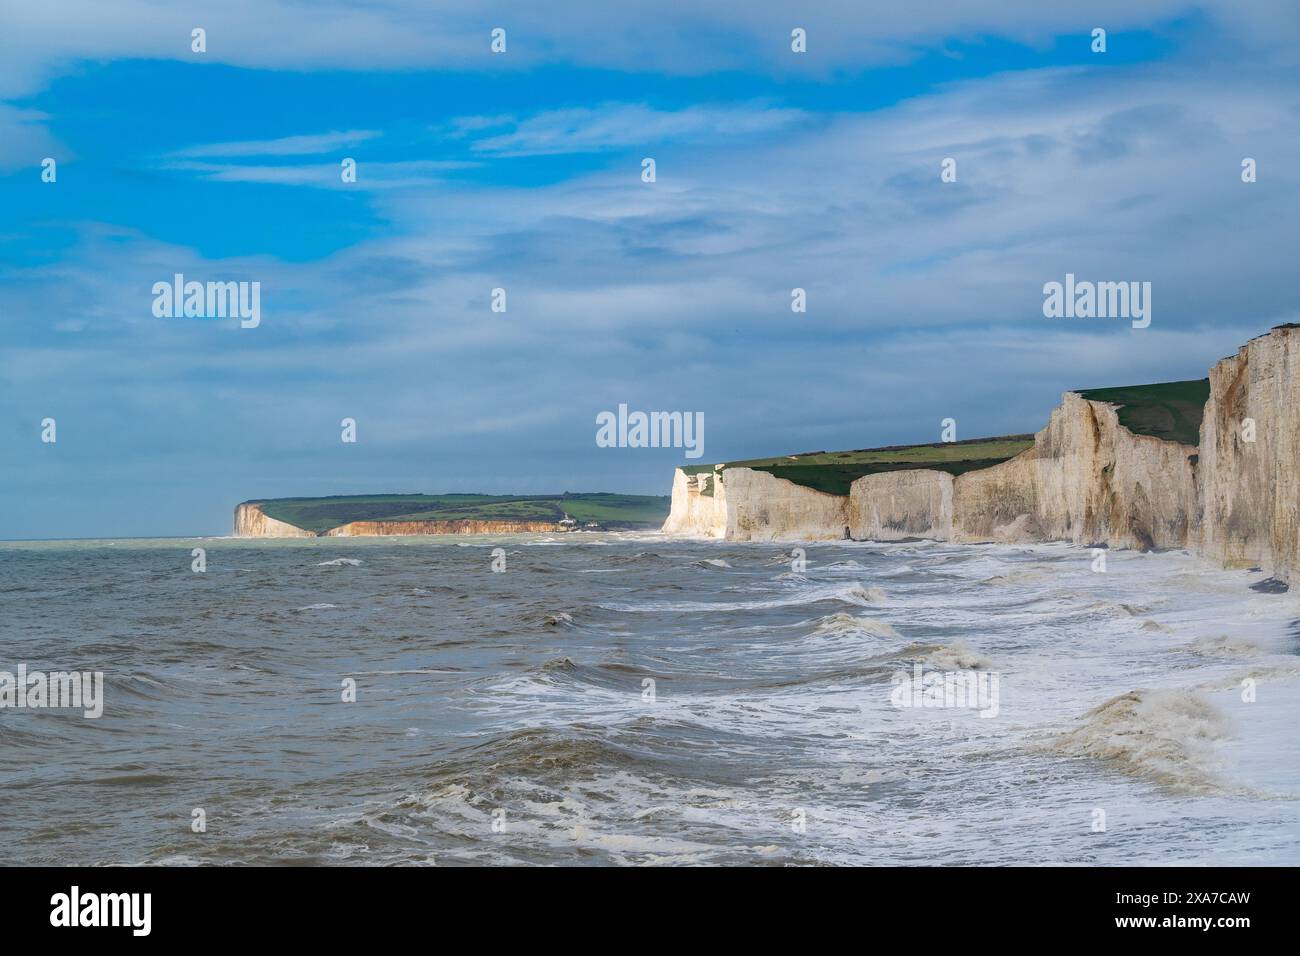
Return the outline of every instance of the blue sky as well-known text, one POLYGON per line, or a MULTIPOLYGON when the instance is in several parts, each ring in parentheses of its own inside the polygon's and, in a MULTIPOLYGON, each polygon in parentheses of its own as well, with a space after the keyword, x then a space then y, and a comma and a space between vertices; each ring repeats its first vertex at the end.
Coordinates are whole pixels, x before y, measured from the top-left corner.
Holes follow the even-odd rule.
POLYGON ((542 13, 467 2, 448 15, 414 2, 153 4, 128 0, 107 11, 87 1, 0 12, 0 469, 0 538, 225 534, 234 503, 253 497, 403 491, 667 491, 682 451, 597 448, 594 415, 619 406, 705 413, 705 460, 938 439, 940 419, 957 418, 959 437, 1037 430, 1064 389, 1196 376, 1247 338, 1297 316, 1291 283, 1300 145, 1294 8, 1286 3, 1095 3, 1061 11, 1026 2, 891 7, 828 2, 811 15, 778 4, 628 4, 597 12, 565 1, 542 13), (1041 285, 1064 275, 1153 282, 1153 325, 1043 319, 1041 285), (263 324, 153 317, 151 286, 174 275, 261 282, 263 324), (808 313, 790 313, 790 288, 808 289, 808 313), (357 419, 358 443, 339 442, 340 418, 357 419), (489 31, 507 29, 507 53, 490 54, 489 31), (789 51, 794 26, 808 29, 808 53, 789 51), (958 182, 940 183, 939 162, 956 157, 958 182), (1244 156, 1258 160, 1259 182, 1240 182, 1244 156), (58 443, 39 441, 43 418, 58 420, 58 443), (491 288, 507 289, 507 313, 489 310, 491 288), (207 53, 190 51, 192 27, 207 29, 207 53), (357 160, 357 183, 339 180, 341 158, 357 160), (1106 53, 1089 49, 1094 26, 1108 29, 1106 53), (640 182, 644 156, 656 158, 658 182, 640 182), (41 182, 42 158, 58 160, 57 182, 41 182))

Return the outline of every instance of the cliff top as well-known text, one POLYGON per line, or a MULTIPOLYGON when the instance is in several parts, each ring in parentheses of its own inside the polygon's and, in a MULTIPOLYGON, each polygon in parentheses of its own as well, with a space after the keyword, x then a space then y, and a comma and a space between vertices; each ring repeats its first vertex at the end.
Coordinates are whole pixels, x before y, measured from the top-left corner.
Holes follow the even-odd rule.
POLYGON ((1146 435, 1184 444, 1198 445, 1200 427, 1205 405, 1210 393, 1209 379, 1204 379, 1131 386, 1074 390, 1082 397, 1088 400, 1119 405, 1117 414, 1120 424, 1135 434, 1146 435))
POLYGON ((866 475, 899 470, 924 469, 943 471, 954 475, 998 464, 1030 448, 1035 440, 1032 433, 953 442, 883 447, 833 452, 821 451, 769 458, 731 461, 719 464, 687 466, 681 469, 688 474, 711 472, 718 467, 744 467, 766 472, 800 485, 832 494, 847 495, 853 481, 866 475))
POLYGON ((245 504, 258 504, 267 516, 308 531, 321 532, 355 521, 483 520, 488 521, 561 521, 567 514, 580 523, 597 522, 604 528, 658 527, 669 512, 670 497, 567 492, 560 495, 531 495, 521 496, 468 494, 424 495, 420 494, 266 499, 255 499, 245 504))

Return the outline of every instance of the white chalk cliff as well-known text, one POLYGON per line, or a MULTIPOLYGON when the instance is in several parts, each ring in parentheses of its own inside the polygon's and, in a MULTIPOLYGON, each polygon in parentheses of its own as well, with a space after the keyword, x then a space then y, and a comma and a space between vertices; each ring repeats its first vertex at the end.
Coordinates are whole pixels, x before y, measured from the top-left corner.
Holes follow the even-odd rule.
POLYGON ((842 539, 848 524, 848 498, 804 487, 764 472, 742 467, 729 467, 723 472, 688 474, 679 469, 675 473, 671 512, 663 528, 664 532, 736 540, 793 541, 819 539, 842 539))
POLYGON ((1300 327, 1285 326, 1250 341, 1234 356, 1221 360, 1210 371, 1210 395, 1202 422, 1198 471, 1198 497, 1202 511, 1199 550, 1228 566, 1263 566, 1281 580, 1296 581, 1300 557, 1300 327))
POLYGON ((234 519, 234 535, 241 537, 316 537, 314 533, 265 515, 259 502, 246 502, 239 504, 236 508, 234 519))
POLYGON ((1281 326, 1254 340, 1210 370, 1210 397, 1205 407, 1198 447, 1133 433, 1119 422, 1117 406, 1067 392, 1030 449, 998 465, 953 476, 941 471, 918 469, 872 474, 854 481, 847 496, 825 494, 750 468, 726 467, 698 475, 677 470, 665 532, 737 540, 810 540, 843 538, 846 526, 854 539, 928 538, 962 542, 1063 542, 1140 549, 1190 548, 1230 566, 1261 566, 1281 580, 1296 580, 1300 554, 1300 327, 1281 326))

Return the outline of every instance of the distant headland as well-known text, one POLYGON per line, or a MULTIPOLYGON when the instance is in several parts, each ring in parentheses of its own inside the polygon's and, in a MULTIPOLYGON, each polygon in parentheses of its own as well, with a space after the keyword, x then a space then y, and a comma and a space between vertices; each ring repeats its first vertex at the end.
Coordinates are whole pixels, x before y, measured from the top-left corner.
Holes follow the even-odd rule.
POLYGON ((235 508, 234 535, 244 537, 296 537, 441 534, 483 534, 659 529, 668 514, 670 497, 567 492, 558 495, 404 494, 261 499, 243 502, 235 508))

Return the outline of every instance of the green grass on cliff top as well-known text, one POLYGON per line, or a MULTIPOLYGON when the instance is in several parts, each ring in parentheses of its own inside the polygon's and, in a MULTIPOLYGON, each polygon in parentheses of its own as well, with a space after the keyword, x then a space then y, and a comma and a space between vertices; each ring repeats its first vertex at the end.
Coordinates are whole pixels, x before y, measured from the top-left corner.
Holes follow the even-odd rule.
MULTIPOLYGON (((853 481, 866 475, 902 470, 927 469, 942 471, 954 475, 998 464, 1032 447, 1034 436, 1030 434, 921 445, 896 446, 835 452, 820 451, 787 456, 726 462, 721 467, 744 467, 766 472, 800 485, 831 494, 847 495, 853 481)), ((716 466, 709 464, 683 467, 687 474, 712 472, 716 466)), ((702 491, 707 495, 712 495, 711 485, 702 491)))
MULTIPOLYGON (((999 464, 1033 446, 1034 437, 1031 433, 950 443, 886 447, 836 452, 821 451, 785 456, 689 466, 682 468, 688 474, 712 473, 716 467, 749 467, 828 494, 847 495, 853 481, 865 475, 922 468, 947 472, 953 476, 999 464)), ((1209 379, 1143 385, 1076 390, 1085 399, 1118 405, 1118 421, 1133 433, 1197 446, 1204 406, 1209 396, 1209 379)), ((712 481, 707 481, 701 493, 712 496, 712 481)))
POLYGON ((666 496, 643 496, 596 493, 566 493, 562 495, 504 496, 468 494, 419 495, 336 496, 315 498, 264 499, 260 501, 264 513, 277 520, 317 533, 354 521, 484 520, 495 521, 560 521, 566 512, 579 522, 597 521, 605 528, 659 527, 669 514, 670 498, 666 496))
POLYGON ((1132 386, 1079 390, 1078 394, 1089 400, 1120 405, 1117 414, 1120 423, 1134 433, 1192 445, 1199 444, 1199 432, 1205 404, 1209 396, 1209 379, 1205 379, 1132 386))

